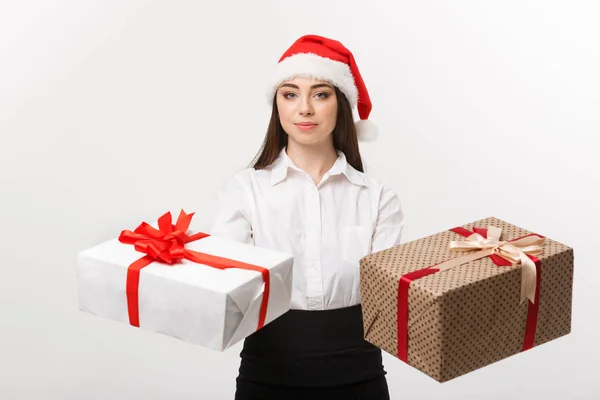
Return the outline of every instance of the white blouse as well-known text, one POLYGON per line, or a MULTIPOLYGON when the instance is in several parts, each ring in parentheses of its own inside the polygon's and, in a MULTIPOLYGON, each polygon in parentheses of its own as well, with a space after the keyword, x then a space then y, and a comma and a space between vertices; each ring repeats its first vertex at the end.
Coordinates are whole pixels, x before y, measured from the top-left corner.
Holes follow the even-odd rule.
POLYGON ((309 174, 298 168, 288 156, 284 148, 274 163, 266 169, 258 170, 247 168, 234 175, 224 186, 218 195, 217 212, 210 232, 214 235, 288 253, 294 256, 291 309, 318 310, 331 309, 352 306, 360 303, 359 282, 359 260, 364 256, 399 244, 404 224, 404 217, 398 196, 389 185, 355 169, 348 163, 344 154, 338 150, 338 159, 316 186, 309 174))

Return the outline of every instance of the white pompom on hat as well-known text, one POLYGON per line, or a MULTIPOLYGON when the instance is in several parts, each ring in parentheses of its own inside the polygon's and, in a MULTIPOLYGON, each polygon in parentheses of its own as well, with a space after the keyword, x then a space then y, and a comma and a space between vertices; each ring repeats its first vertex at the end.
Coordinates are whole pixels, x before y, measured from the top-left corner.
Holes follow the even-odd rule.
POLYGON ((378 137, 377 127, 368 118, 372 108, 371 100, 352 53, 338 41, 315 35, 306 35, 299 38, 281 57, 276 67, 275 77, 269 92, 269 101, 271 101, 279 85, 285 81, 297 77, 311 77, 330 82, 344 93, 351 105, 357 109, 360 120, 355 122, 358 140, 362 142, 373 141, 378 137))

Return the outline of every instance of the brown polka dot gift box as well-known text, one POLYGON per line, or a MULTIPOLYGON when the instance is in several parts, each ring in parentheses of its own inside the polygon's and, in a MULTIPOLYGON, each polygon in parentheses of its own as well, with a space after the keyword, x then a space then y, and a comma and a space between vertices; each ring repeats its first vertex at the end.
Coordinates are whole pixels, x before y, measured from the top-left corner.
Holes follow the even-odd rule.
POLYGON ((572 291, 574 261, 573 248, 493 217, 477 221, 365 256, 360 261, 360 289, 366 340, 440 382, 447 381, 570 333, 571 325, 572 291))

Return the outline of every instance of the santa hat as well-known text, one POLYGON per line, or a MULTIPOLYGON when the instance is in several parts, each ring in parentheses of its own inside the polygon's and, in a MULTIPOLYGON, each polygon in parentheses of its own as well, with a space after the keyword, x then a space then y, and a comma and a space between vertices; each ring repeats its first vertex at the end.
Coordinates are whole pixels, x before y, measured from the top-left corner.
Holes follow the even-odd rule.
POLYGON ((372 141, 376 139, 378 134, 376 126, 368 120, 372 106, 368 92, 352 54, 344 45, 337 41, 316 35, 306 35, 298 39, 281 57, 276 67, 275 74, 275 79, 269 91, 269 98, 271 102, 279 85, 285 81, 297 77, 311 77, 330 82, 344 93, 351 105, 357 109, 360 120, 355 122, 358 137, 360 141, 372 141))

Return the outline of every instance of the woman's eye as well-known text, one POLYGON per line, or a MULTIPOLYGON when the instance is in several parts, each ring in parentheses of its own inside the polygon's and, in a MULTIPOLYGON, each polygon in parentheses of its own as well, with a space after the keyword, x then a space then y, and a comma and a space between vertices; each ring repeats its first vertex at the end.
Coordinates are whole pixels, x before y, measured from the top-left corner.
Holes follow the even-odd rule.
POLYGON ((316 95, 318 98, 325 99, 329 96, 327 93, 319 92, 321 93, 317 93, 316 95))
POLYGON ((295 93, 291 93, 289 92, 284 94, 284 98, 289 99, 293 97, 294 95, 295 97, 295 93))

